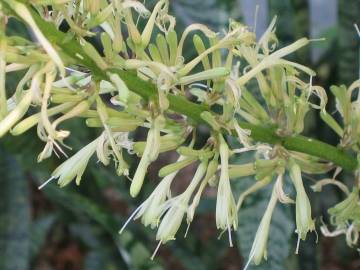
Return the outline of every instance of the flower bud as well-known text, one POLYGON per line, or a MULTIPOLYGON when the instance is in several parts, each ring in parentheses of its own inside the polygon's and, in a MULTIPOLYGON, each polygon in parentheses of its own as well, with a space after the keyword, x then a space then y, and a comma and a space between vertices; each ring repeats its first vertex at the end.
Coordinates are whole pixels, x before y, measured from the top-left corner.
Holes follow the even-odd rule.
MULTIPOLYGON (((212 66, 215 67, 220 67, 222 63, 221 54, 220 50, 218 49, 212 52, 212 66)), ((216 46, 219 42, 219 38, 215 36, 209 38, 210 46, 216 46)))
MULTIPOLYGON (((197 52, 199 55, 203 53, 206 50, 205 45, 203 41, 199 35, 195 34, 193 38, 193 43, 197 52)), ((208 70, 211 69, 210 61, 209 60, 208 56, 206 56, 201 60, 204 70, 208 70)))
POLYGON ((67 102, 79 102, 83 100, 84 98, 83 96, 75 94, 53 94, 51 97, 51 102, 55 104, 61 104, 67 102))
POLYGON ((165 166, 160 169, 158 174, 160 177, 164 177, 168 175, 189 165, 196 161, 199 158, 195 157, 187 157, 179 161, 175 162, 165 166))
POLYGON ((275 171, 277 166, 278 160, 279 159, 276 158, 272 159, 257 159, 255 162, 256 178, 257 180, 261 180, 266 177, 272 175, 275 171))
POLYGON ((169 65, 170 60, 169 59, 169 53, 167 43, 165 38, 164 35, 160 34, 158 34, 156 38, 156 44, 159 50, 160 55, 162 60, 161 62, 166 65, 169 65))
POLYGON ((141 36, 141 44, 143 48, 147 47, 150 41, 152 35, 156 17, 157 17, 158 13, 161 9, 163 5, 164 5, 166 1, 165 0, 162 0, 158 1, 153 10, 142 33, 141 36))
POLYGON ((179 84, 183 84, 185 85, 200 81, 209 80, 214 80, 223 77, 227 76, 231 73, 230 72, 227 68, 221 67, 211 69, 207 70, 194 74, 182 77, 179 80, 179 84))
POLYGON ((208 159, 215 154, 211 151, 208 149, 204 149, 196 150, 190 147, 182 146, 176 150, 180 155, 198 157, 199 159, 206 158, 208 159))
POLYGON ((249 163, 245 164, 233 164, 229 166, 229 178, 231 179, 236 178, 253 175, 255 174, 255 167, 254 163, 249 163))
MULTIPOLYGON (((105 22, 112 13, 113 12, 113 8, 112 5, 109 5, 96 14, 95 15, 94 13, 95 17, 90 17, 86 24, 87 28, 91 29, 105 22)), ((93 2, 101 2, 99 1, 94 1, 90 0, 93 2)))
MULTIPOLYGON (((133 118, 134 119, 115 117, 110 117, 104 122, 112 129, 116 129, 119 131, 131 131, 142 125, 143 121, 139 119, 133 118)), ((90 127, 102 127, 103 125, 101 119, 96 117, 92 117, 94 118, 90 118, 86 119, 86 125, 90 127)))
POLYGON ((150 163, 157 159, 159 153, 160 145, 160 130, 162 126, 164 121, 163 116, 159 115, 153 120, 151 128, 148 132, 147 139, 144 151, 132 181, 130 188, 130 193, 132 197, 137 196, 142 186, 146 172, 150 163))
MULTIPOLYGON (((31 82, 30 88, 24 95, 20 101, 13 110, 8 113, 5 118, 0 121, 0 138, 6 134, 16 123, 18 121, 23 117, 29 108, 35 92, 38 91, 41 81, 40 83, 40 78, 42 74, 47 67, 43 67, 45 68, 39 70, 33 74, 33 78, 31 82)), ((29 71, 29 77, 31 73, 29 71)))
POLYGON ((149 50, 150 55, 153 61, 161 63, 162 61, 161 56, 159 50, 157 46, 153 44, 149 44, 148 48, 149 50))
POLYGON ((84 100, 79 103, 75 106, 69 111, 55 120, 52 124, 52 125, 54 129, 61 123, 66 120, 70 119, 79 115, 87 111, 90 107, 93 101, 93 99, 89 98, 88 100, 84 100))
MULTIPOLYGON (((126 9, 124 12, 125 16, 125 21, 127 25, 129 35, 132 42, 135 46, 136 47, 137 45, 141 45, 141 36, 135 24, 133 19, 132 12, 130 9, 126 9)), ((136 49, 135 47, 134 49, 136 49)))
MULTIPOLYGON (((41 117, 39 112, 26 118, 13 127, 10 131, 10 132, 13 136, 17 136, 22 134, 34 126, 39 122, 41 117)), ((75 105, 73 102, 67 102, 54 107, 49 109, 47 112, 49 117, 68 110, 75 105)))
POLYGON ((170 65, 170 66, 174 66, 176 64, 177 48, 178 42, 177 35, 176 31, 172 30, 167 33, 166 37, 169 49, 170 65))
POLYGON ((12 127, 12 126, 24 116, 28 109, 31 103, 32 97, 33 92, 30 90, 26 92, 26 93, 21 100, 17 106, 11 112, 7 114, 5 118, 0 121, 0 138, 6 134, 12 127))

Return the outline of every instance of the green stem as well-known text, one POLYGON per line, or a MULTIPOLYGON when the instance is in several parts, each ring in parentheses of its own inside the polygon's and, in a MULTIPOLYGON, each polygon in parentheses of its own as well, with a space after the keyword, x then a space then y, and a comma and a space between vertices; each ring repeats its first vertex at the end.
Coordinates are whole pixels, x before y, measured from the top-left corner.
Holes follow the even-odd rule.
MULTIPOLYGON (((94 77, 101 79, 108 80, 107 72, 113 72, 118 74, 128 87, 132 91, 143 97, 145 100, 156 99, 157 93, 157 89, 152 83, 143 80, 137 77, 136 73, 117 69, 106 70, 102 70, 95 64, 93 60, 85 55, 80 45, 75 39, 60 31, 52 24, 42 19, 36 11, 29 7, 34 18, 38 26, 51 43, 62 49, 62 52, 73 59, 80 65, 84 66, 91 71, 94 77), (83 60, 76 56, 78 54, 83 55, 83 60)), ((355 158, 341 149, 317 140, 308 138, 300 135, 282 137, 276 134, 275 128, 258 126, 245 122, 240 121, 239 123, 242 128, 247 129, 251 131, 251 137, 253 140, 265 143, 281 145, 288 150, 295 151, 312 155, 334 163, 347 171, 354 171, 357 167, 357 162, 355 158)), ((180 114, 185 115, 197 124, 201 123, 206 124, 199 114, 209 109, 205 106, 194 103, 181 96, 176 96, 169 93, 168 98, 170 105, 169 109, 180 114)), ((10 11, 11 6, 7 6, 10 11)), ((5 5, 7 3, 2 1, 5 5)))

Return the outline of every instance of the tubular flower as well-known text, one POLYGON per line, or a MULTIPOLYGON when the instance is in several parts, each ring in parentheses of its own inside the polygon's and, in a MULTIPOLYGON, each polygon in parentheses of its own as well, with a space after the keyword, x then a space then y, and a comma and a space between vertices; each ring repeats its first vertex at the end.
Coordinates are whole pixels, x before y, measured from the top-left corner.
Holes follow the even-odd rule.
MULTIPOLYGON (((133 218, 137 219, 141 217, 141 222, 146 226, 150 225, 152 229, 153 228, 157 227, 161 216, 164 211, 165 202, 168 197, 170 197, 170 186, 173 181, 179 170, 176 170, 163 178, 148 198, 135 210, 121 229, 119 233, 122 233, 126 226, 133 218)), ((181 155, 178 161, 185 159, 181 155)))
POLYGON ((274 186, 271 197, 265 212, 262 218, 254 239, 252 247, 250 253, 248 261, 244 269, 248 269, 247 268, 252 261, 255 265, 259 265, 263 258, 267 259, 267 245, 269 234, 271 220, 276 204, 278 200, 277 193, 274 186))
POLYGON ((343 234, 346 236, 346 242, 349 247, 355 247, 358 243, 360 231, 360 211, 359 188, 355 187, 345 200, 337 204, 333 207, 328 210, 328 212, 330 215, 330 224, 335 227, 334 231, 330 232, 325 224, 321 228, 322 233, 326 236, 332 237, 337 236, 343 234))
POLYGON ((345 234, 349 246, 357 245, 360 231, 359 189, 360 177, 360 79, 349 86, 332 86, 329 91, 335 96, 339 122, 326 110, 328 90, 313 84, 314 70, 284 58, 309 44, 311 40, 303 37, 281 49, 275 34, 276 16, 260 38, 247 26, 230 19, 227 27, 219 33, 202 24, 191 24, 181 33, 175 28, 176 20, 169 13, 170 0, 158 0, 150 11, 146 4, 136 0, 93 1, 89 0, 9 0, 0 2, 0 138, 8 134, 18 136, 36 126, 37 136, 46 145, 38 157, 39 162, 54 154, 67 156, 62 147, 71 148, 64 143, 81 124, 67 130, 59 129, 68 122, 75 120, 81 121, 98 136, 55 169, 50 178, 40 188, 56 178, 61 188, 74 180, 79 183, 92 155, 96 153, 98 161, 106 167, 114 162, 116 174, 129 177, 129 165, 126 161, 127 154, 140 156, 130 187, 130 195, 135 198, 140 193, 150 164, 156 160, 160 153, 170 152, 181 155, 178 160, 161 168, 157 173, 162 179, 149 196, 131 215, 120 232, 134 219, 140 219, 143 224, 157 229, 158 248, 175 237, 185 217, 189 229, 202 196, 214 193, 216 187, 216 226, 223 232, 228 232, 229 242, 232 247, 231 231, 238 228, 238 211, 250 195, 272 185, 272 195, 255 237, 247 266, 252 262, 258 264, 267 254, 267 244, 271 220, 277 201, 287 204, 295 202, 284 192, 285 176, 289 173, 296 192, 296 231, 299 243, 315 226, 301 174, 324 174, 334 169, 334 178, 319 180, 313 189, 320 192, 323 186, 330 184, 343 190, 347 198, 329 210, 334 231, 330 232, 325 225, 320 228, 325 235, 345 234), (304 129, 308 113, 318 109, 322 120, 339 136, 339 144, 335 147, 300 135, 304 129), (172 198, 172 183, 180 170, 199 163, 194 176, 181 193, 172 198), (21 21, 33 32, 33 40, 14 35, 8 36, 8 18, 21 21), (242 177, 251 177, 255 180, 241 191, 236 205, 231 181, 242 177), (355 174, 353 187, 336 178, 343 169, 355 174), (146 141, 132 142, 133 131, 148 129, 146 141), (230 164, 233 159, 247 152, 246 163, 230 164), (210 134, 204 144, 198 138, 198 134, 210 134), (13 90, 9 81, 22 75, 13 90), (190 133, 192 137, 190 145, 185 145, 190 133), (186 51, 194 48, 195 56, 186 51), (93 40, 101 42, 94 47, 93 40))
POLYGON ((306 236, 309 231, 313 231, 315 227, 314 221, 311 216, 311 207, 309 199, 305 191, 302 180, 300 166, 294 162, 290 161, 289 167, 290 172, 290 176, 293 183, 295 187, 296 193, 296 231, 298 235, 299 239, 305 240, 306 236))
POLYGON ((79 185, 81 180, 81 178, 92 155, 95 153, 98 141, 98 138, 84 147, 74 155, 70 158, 57 167, 52 174, 51 178, 38 188, 40 189, 46 185, 50 181, 53 179, 58 179, 58 183, 62 188, 68 184, 75 178, 76 184, 79 185))
POLYGON ((228 164, 229 154, 229 148, 222 135, 219 135, 219 150, 221 163, 219 184, 218 185, 217 197, 216 208, 216 224, 217 228, 224 230, 222 231, 228 230, 229 236, 229 243, 232 247, 231 231, 231 227, 236 231, 238 224, 238 220, 236 204, 235 200, 233 196, 230 184, 228 164))
POLYGON ((166 213, 163 216, 157 232, 156 239, 160 241, 161 243, 165 243, 170 240, 174 240, 177 232, 181 224, 183 218, 187 211, 190 199, 195 189, 198 185, 204 176, 206 172, 207 164, 207 160, 200 163, 199 167, 198 167, 192 180, 187 188, 183 193, 172 198, 165 202, 165 209, 166 213))

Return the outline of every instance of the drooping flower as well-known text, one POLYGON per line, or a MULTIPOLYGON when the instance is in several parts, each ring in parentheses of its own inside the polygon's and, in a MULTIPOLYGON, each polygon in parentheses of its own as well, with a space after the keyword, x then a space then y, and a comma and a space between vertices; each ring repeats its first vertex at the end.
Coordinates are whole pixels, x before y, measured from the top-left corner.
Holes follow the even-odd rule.
POLYGON ((263 258, 267 259, 267 244, 268 240, 271 221, 272 215, 278 200, 277 193, 274 186, 271 197, 265 212, 263 216, 257 231, 253 243, 250 253, 248 261, 244 269, 246 270, 252 261, 255 265, 259 265, 263 258))
POLYGON ((228 230, 229 236, 229 240, 230 246, 232 246, 231 233, 231 227, 236 231, 238 224, 238 220, 236 204, 233 195, 230 184, 228 163, 229 155, 229 148, 222 135, 219 135, 219 150, 221 163, 220 176, 218 187, 216 207, 216 225, 218 229, 222 229, 224 231, 228 230))
POLYGON ((204 176, 206 172, 207 164, 208 164, 206 159, 205 161, 201 162, 196 171, 192 180, 189 185, 183 193, 174 197, 169 200, 165 202, 166 209, 165 210, 166 212, 163 217, 159 226, 156 237, 161 243, 165 243, 170 240, 174 240, 176 234, 187 211, 190 199, 195 189, 198 185, 204 176))
MULTIPOLYGON (((167 197, 170 197, 170 186, 173 181, 179 170, 176 170, 163 178, 151 194, 131 215, 125 223, 119 232, 121 234, 129 222, 133 219, 137 219, 141 217, 141 222, 146 226, 150 225, 152 229, 157 226, 159 222, 161 215, 164 211, 165 201, 167 197)), ((178 160, 179 161, 183 160, 185 156, 180 156, 178 160)))
POLYGON ((53 179, 58 179, 58 183, 62 188, 68 184, 75 178, 76 184, 79 185, 83 174, 92 155, 95 153, 98 141, 98 138, 93 141, 84 147, 80 150, 74 155, 57 167, 52 174, 50 179, 40 186, 39 189, 43 188, 47 183, 53 179))
POLYGON ((7 4, 27 23, 32 30, 34 34, 49 56, 53 61, 59 69, 60 72, 63 77, 65 74, 65 68, 60 56, 48 40, 41 31, 32 16, 28 9, 24 4, 17 1, 9 0, 7 4))
POLYGON ((314 221, 311 216, 311 207, 309 199, 304 188, 302 179, 300 166, 290 159, 290 176, 293 183, 295 187, 296 193, 296 231, 298 235, 298 242, 300 239, 305 240, 306 236, 309 231, 313 231, 315 226, 314 221))

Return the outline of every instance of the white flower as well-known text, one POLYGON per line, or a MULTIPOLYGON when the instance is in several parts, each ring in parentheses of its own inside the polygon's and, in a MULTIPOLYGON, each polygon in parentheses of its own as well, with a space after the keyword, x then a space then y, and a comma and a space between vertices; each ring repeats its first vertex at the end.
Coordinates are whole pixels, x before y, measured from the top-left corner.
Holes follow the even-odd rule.
POLYGON ((314 231, 314 222, 311 216, 311 207, 309 199, 306 193, 304 188, 303 183, 301 176, 301 171, 299 165, 292 161, 290 161, 290 176, 292 180, 296 190, 296 227, 297 227, 296 231, 298 235, 298 242, 297 249, 296 253, 297 253, 300 239, 305 240, 308 231, 314 231))
POLYGON ((156 240, 158 240, 162 243, 166 243, 167 241, 175 239, 175 235, 180 227, 181 224, 188 207, 189 196, 185 193, 177 196, 164 203, 169 206, 169 208, 163 218, 157 231, 156 240))
MULTIPOLYGON (((193 198, 192 202, 187 211, 187 218, 188 228, 193 219, 195 212, 195 210, 199 204, 202 193, 204 190, 210 179, 214 177, 218 168, 218 153, 214 154, 214 158, 210 161, 206 171, 205 177, 203 179, 199 187, 197 192, 193 198)), ((187 231, 186 230, 185 237, 187 233, 187 231)))
POLYGON ((270 226, 272 215, 276 205, 278 199, 276 189, 274 186, 271 197, 266 210, 263 216, 257 231, 250 253, 248 261, 244 269, 247 269, 252 260, 258 266, 263 258, 267 259, 267 244, 269 233, 270 226))
POLYGON ((232 246, 231 233, 231 226, 236 231, 238 224, 238 220, 236 204, 233 196, 230 184, 229 175, 228 163, 229 155, 229 148, 221 134, 219 136, 221 165, 220 178, 218 186, 217 198, 216 209, 216 222, 217 228, 224 230, 228 230, 229 236, 229 240, 230 246, 232 246))
POLYGON ((165 210, 168 209, 161 222, 157 233, 156 238, 158 240, 162 243, 166 243, 167 241, 175 239, 175 235, 177 232, 181 224, 183 218, 188 209, 189 201, 195 189, 198 185, 204 176, 206 171, 207 165, 207 160, 202 162, 197 169, 195 174, 191 182, 185 191, 181 194, 165 202, 165 210))
MULTIPOLYGON (((173 180, 177 174, 179 169, 163 178, 161 181, 148 198, 134 211, 125 223, 119 232, 121 234, 131 220, 141 218, 142 223, 146 226, 150 225, 152 229, 157 226, 159 222, 161 214, 164 212, 164 208, 165 204, 164 203, 167 197, 170 196, 170 187, 173 180)), ((185 159, 181 155, 178 161, 185 159)))
POLYGON ((43 188, 47 183, 53 179, 58 179, 58 183, 62 188, 68 184, 76 177, 76 184, 79 185, 82 176, 84 172, 89 160, 96 150, 96 147, 98 142, 98 138, 87 145, 70 158, 57 167, 52 174, 52 177, 39 187, 39 189, 43 188))
POLYGON ((163 213, 163 209, 164 203, 166 199, 170 194, 170 187, 173 180, 177 172, 165 177, 145 202, 144 202, 142 207, 137 214, 134 219, 141 218, 142 223, 146 226, 150 225, 152 229, 157 226, 159 222, 161 214, 163 213))

